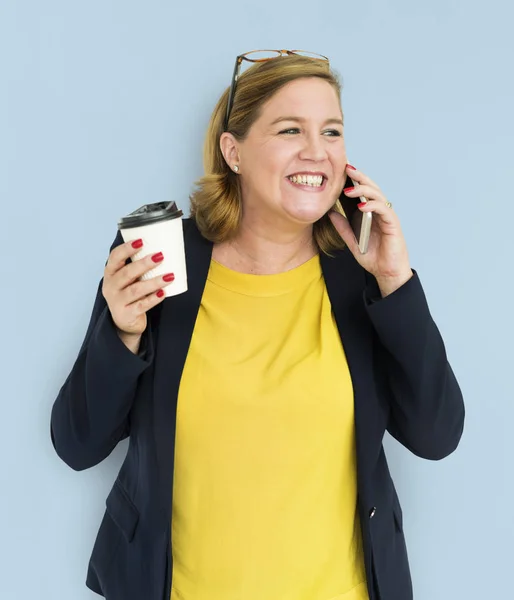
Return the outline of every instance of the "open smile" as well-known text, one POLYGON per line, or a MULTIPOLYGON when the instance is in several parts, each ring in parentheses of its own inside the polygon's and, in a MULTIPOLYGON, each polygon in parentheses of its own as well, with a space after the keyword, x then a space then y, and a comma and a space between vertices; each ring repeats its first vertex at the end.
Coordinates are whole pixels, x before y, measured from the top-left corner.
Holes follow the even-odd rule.
POLYGON ((290 185, 294 187, 308 192, 315 193, 322 192, 326 187, 327 180, 324 176, 321 186, 315 186, 307 184, 297 183, 293 182, 290 178, 286 177, 286 179, 290 185))

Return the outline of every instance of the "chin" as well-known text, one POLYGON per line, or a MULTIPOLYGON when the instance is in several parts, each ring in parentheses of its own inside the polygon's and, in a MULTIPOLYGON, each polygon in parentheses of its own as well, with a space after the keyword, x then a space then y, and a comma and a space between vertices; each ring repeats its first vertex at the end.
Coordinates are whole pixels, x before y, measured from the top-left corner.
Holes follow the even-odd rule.
POLYGON ((332 204, 329 206, 313 206, 298 208, 287 211, 290 216, 296 221, 306 224, 313 224, 324 216, 331 208, 332 204))

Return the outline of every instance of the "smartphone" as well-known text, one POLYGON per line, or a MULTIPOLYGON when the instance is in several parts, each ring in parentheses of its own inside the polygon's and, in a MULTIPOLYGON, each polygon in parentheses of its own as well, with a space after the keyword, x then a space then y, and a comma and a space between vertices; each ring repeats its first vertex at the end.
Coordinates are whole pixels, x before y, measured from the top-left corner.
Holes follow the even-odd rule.
MULTIPOLYGON (((342 191, 339 200, 353 232, 361 254, 365 254, 368 250, 369 241, 372 221, 372 212, 363 213, 356 205, 361 202, 368 202, 364 195, 359 198, 353 198, 347 197, 342 191)), ((347 177, 344 188, 349 187, 351 182, 352 187, 357 184, 347 175, 347 177)))

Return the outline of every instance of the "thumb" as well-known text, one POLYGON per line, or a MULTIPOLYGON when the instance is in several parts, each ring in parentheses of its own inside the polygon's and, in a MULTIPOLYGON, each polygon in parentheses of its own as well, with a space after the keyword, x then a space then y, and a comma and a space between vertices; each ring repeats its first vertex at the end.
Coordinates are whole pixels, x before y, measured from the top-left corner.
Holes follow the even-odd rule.
POLYGON ((333 210, 331 210, 328 215, 332 223, 342 239, 353 253, 357 251, 358 247, 353 231, 349 223, 347 218, 338 212, 333 210))

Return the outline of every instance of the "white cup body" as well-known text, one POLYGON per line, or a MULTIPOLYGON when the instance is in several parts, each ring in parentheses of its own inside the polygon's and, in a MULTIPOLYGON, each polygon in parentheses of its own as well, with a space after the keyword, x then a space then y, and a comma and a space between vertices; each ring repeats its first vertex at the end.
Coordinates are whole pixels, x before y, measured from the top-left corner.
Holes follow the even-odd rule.
POLYGON ((174 281, 167 285, 164 281, 162 288, 165 292, 166 298, 186 292, 188 288, 185 256, 182 218, 174 218, 136 227, 125 229, 119 229, 125 243, 139 239, 143 239, 143 246, 139 252, 134 255, 131 260, 135 261, 146 256, 162 252, 165 260, 156 264, 155 268, 144 274, 140 279, 145 280, 169 273, 174 273, 175 277, 174 281))

